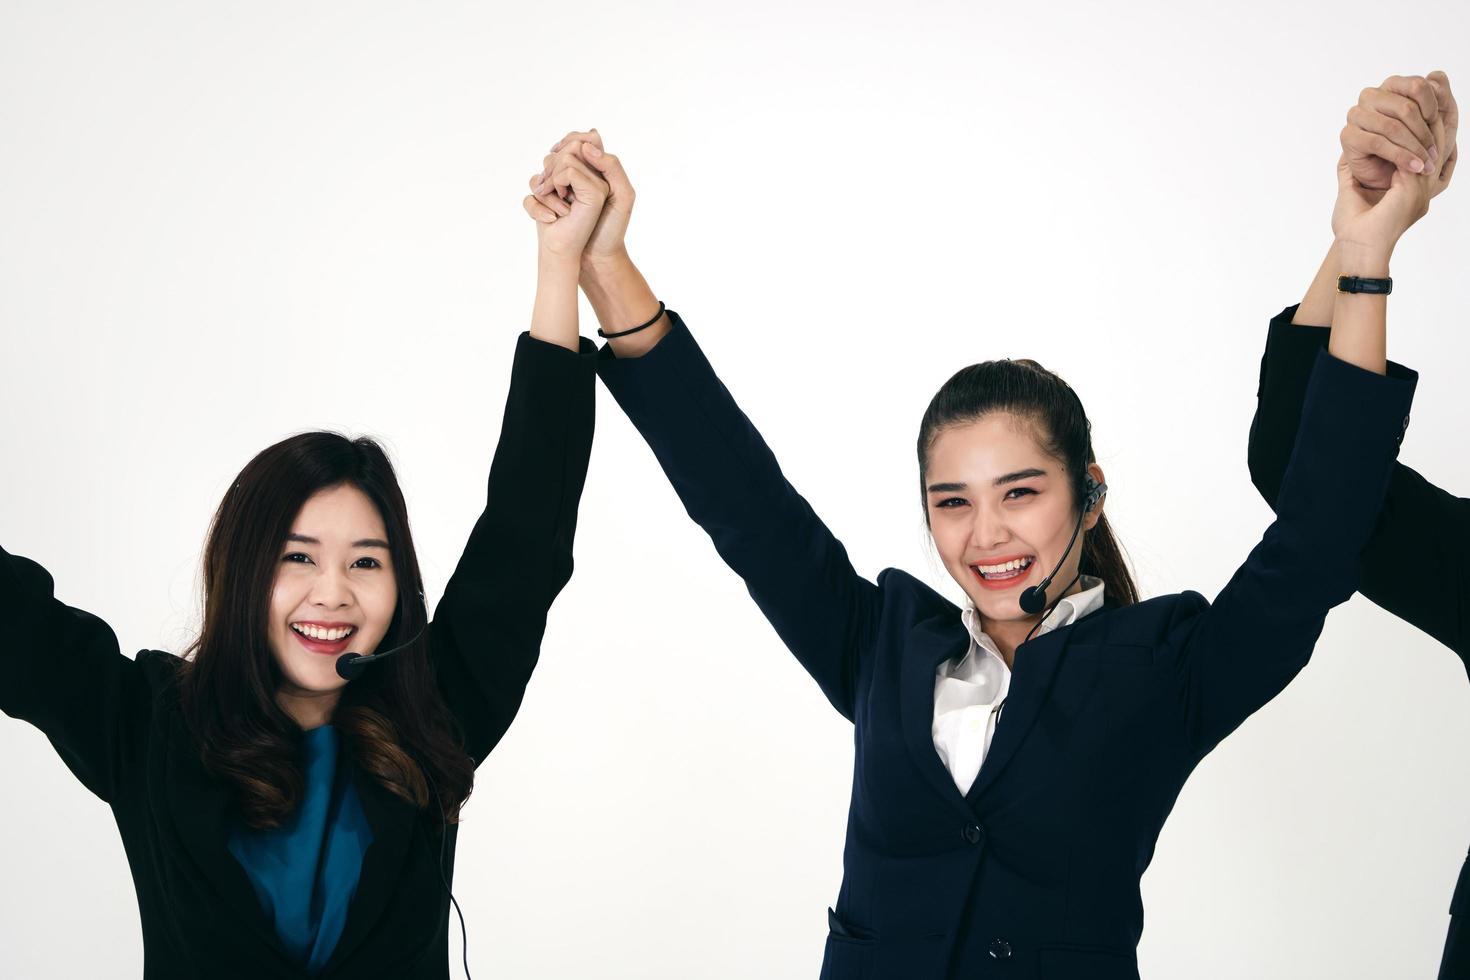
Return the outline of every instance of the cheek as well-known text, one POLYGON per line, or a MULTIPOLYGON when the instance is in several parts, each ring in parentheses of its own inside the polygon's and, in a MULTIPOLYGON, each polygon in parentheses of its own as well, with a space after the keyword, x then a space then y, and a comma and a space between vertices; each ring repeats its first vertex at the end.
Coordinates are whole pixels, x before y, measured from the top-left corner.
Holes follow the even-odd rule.
POLYGON ((269 627, 272 632, 287 628, 286 624, 304 599, 306 588, 295 576, 282 572, 277 574, 272 590, 270 604, 270 620, 269 627))
POLYGON ((931 537, 943 564, 952 570, 961 566, 968 538, 967 528, 961 525, 961 521, 941 519, 931 522, 931 537))
POLYGON ((380 635, 386 632, 398 603, 397 584, 390 579, 374 583, 359 594, 359 599, 368 623, 380 635))

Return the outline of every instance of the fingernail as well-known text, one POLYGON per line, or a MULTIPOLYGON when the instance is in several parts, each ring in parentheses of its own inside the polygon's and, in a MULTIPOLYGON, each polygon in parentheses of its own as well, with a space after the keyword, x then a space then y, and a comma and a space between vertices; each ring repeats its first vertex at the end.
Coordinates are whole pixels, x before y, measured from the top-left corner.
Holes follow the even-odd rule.
POLYGON ((1429 160, 1431 164, 1437 162, 1438 156, 1437 146, 1430 146, 1428 152, 1429 160))
POLYGON ((1413 158, 1408 166, 1414 173, 1422 173, 1425 168, 1425 164, 1417 158, 1413 158))
POLYGON ((557 219, 554 214, 544 214, 538 219, 545 223, 550 223, 557 219))
POLYGON ((596 157, 602 155, 601 149, 590 143, 586 143, 585 146, 589 155, 596 157))

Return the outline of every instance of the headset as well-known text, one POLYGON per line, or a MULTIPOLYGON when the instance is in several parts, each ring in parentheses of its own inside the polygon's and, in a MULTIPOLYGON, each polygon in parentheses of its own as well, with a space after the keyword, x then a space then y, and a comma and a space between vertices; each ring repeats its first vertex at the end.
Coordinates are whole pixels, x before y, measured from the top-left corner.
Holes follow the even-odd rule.
MULTIPOLYGON (((427 606, 424 593, 420 589, 418 596, 425 610, 425 622, 409 641, 384 651, 366 655, 348 651, 337 658, 335 668, 339 676, 350 681, 361 675, 368 667, 416 644, 425 634, 428 629, 427 606)), ((444 867, 444 853, 447 840, 447 819, 429 767, 423 760, 419 759, 420 768, 429 784, 433 801, 441 817, 441 836, 436 865, 442 883, 449 896, 460 922, 462 937, 462 957, 467 980, 471 979, 467 953, 467 929, 462 911, 452 891, 444 867)))
MULTIPOLYGON (((1088 474, 1085 480, 1085 495, 1082 509, 1068 545, 1053 571, 1039 585, 1025 589, 1019 598, 1021 609, 1029 614, 1035 614, 1047 609, 1046 590, 1065 561, 1075 543, 1086 514, 1092 511, 1106 494, 1108 487, 1088 474)), ((1053 609, 1080 578, 1082 573, 1079 566, 1079 571, 1063 590, 1060 596, 1052 604, 1053 609)), ((1022 642, 1028 642, 1047 617, 1043 615, 1038 619, 1022 642)), ((1008 698, 1003 698, 995 710, 995 721, 997 725, 1008 698)))
POLYGON ((1085 480, 1085 498, 1074 530, 1067 546, 1053 571, 1039 584, 1023 591, 1019 598, 1019 605, 1024 612, 1034 615, 1043 611, 1047 605, 1046 590, 1062 567, 1076 542, 1086 515, 1095 508, 1107 491, 1107 484, 1098 482, 1089 473, 1085 480))

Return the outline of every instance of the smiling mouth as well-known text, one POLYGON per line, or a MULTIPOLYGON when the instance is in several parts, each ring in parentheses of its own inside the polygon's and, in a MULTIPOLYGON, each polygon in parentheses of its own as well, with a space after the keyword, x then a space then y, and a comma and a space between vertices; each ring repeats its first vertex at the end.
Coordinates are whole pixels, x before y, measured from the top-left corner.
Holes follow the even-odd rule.
POLYGON ((354 626, 328 628, 307 624, 290 623, 290 628, 300 636, 321 643, 335 643, 346 639, 353 635, 358 629, 354 626))
POLYGON ((1034 555, 1022 558, 994 564, 977 563, 970 565, 971 569, 984 584, 990 587, 1002 586, 1025 577, 1035 561, 1034 555))
POLYGON ((355 636, 358 627, 345 627, 329 628, 291 623, 290 627, 298 642, 308 651, 315 654, 338 655, 345 652, 351 639, 355 636))

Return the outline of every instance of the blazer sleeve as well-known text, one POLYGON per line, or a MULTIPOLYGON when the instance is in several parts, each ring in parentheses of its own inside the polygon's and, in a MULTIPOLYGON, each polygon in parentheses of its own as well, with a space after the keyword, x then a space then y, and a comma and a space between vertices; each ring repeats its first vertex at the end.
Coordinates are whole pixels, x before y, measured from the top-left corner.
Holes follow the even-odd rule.
POLYGON ((502 738, 518 710, 538 656, 550 605, 570 578, 573 567, 572 547, 579 503, 588 467, 594 426, 595 346, 583 338, 579 353, 525 335, 519 337, 498 445, 491 463, 486 504, 435 611, 430 630, 430 649, 440 690, 464 732, 466 749, 478 765, 502 738))
POLYGON ((1330 608, 1348 599, 1356 589, 1360 556, 1376 521, 1405 428, 1417 374, 1391 362, 1386 375, 1378 375, 1337 359, 1319 350, 1305 393, 1298 436, 1277 495, 1277 517, 1213 603, 1193 616, 1181 616, 1171 641, 1181 649, 1186 740, 1201 755, 1277 694, 1306 664, 1330 608))
MULTIPOLYGON (((1371 601, 1450 647, 1470 666, 1470 633, 1466 627, 1470 610, 1470 579, 1462 554, 1470 538, 1470 501, 1447 493, 1410 468, 1398 462, 1393 467, 1381 514, 1364 550, 1359 589, 1371 601), (1415 567, 1420 574, 1406 577, 1401 569, 1415 567)), ((1250 429, 1249 466, 1253 483, 1273 509, 1297 433, 1308 377, 1318 352, 1327 346, 1330 328, 1291 324, 1298 307, 1290 306, 1271 321, 1261 365, 1257 409, 1250 429)))
POLYGON ((784 476, 768 446, 714 372, 681 317, 671 311, 672 330, 641 358, 619 360, 605 347, 598 360, 599 376, 653 451, 690 517, 708 533, 719 555, 743 580, 759 608, 834 706, 851 721, 859 666, 873 645, 880 602, 878 586, 857 575, 843 547, 784 476))
POLYGON ((38 727, 78 779, 94 794, 110 803, 137 756, 134 737, 149 700, 137 662, 121 653, 114 632, 102 619, 55 599, 52 576, 39 564, 0 549, 0 711, 38 727))

